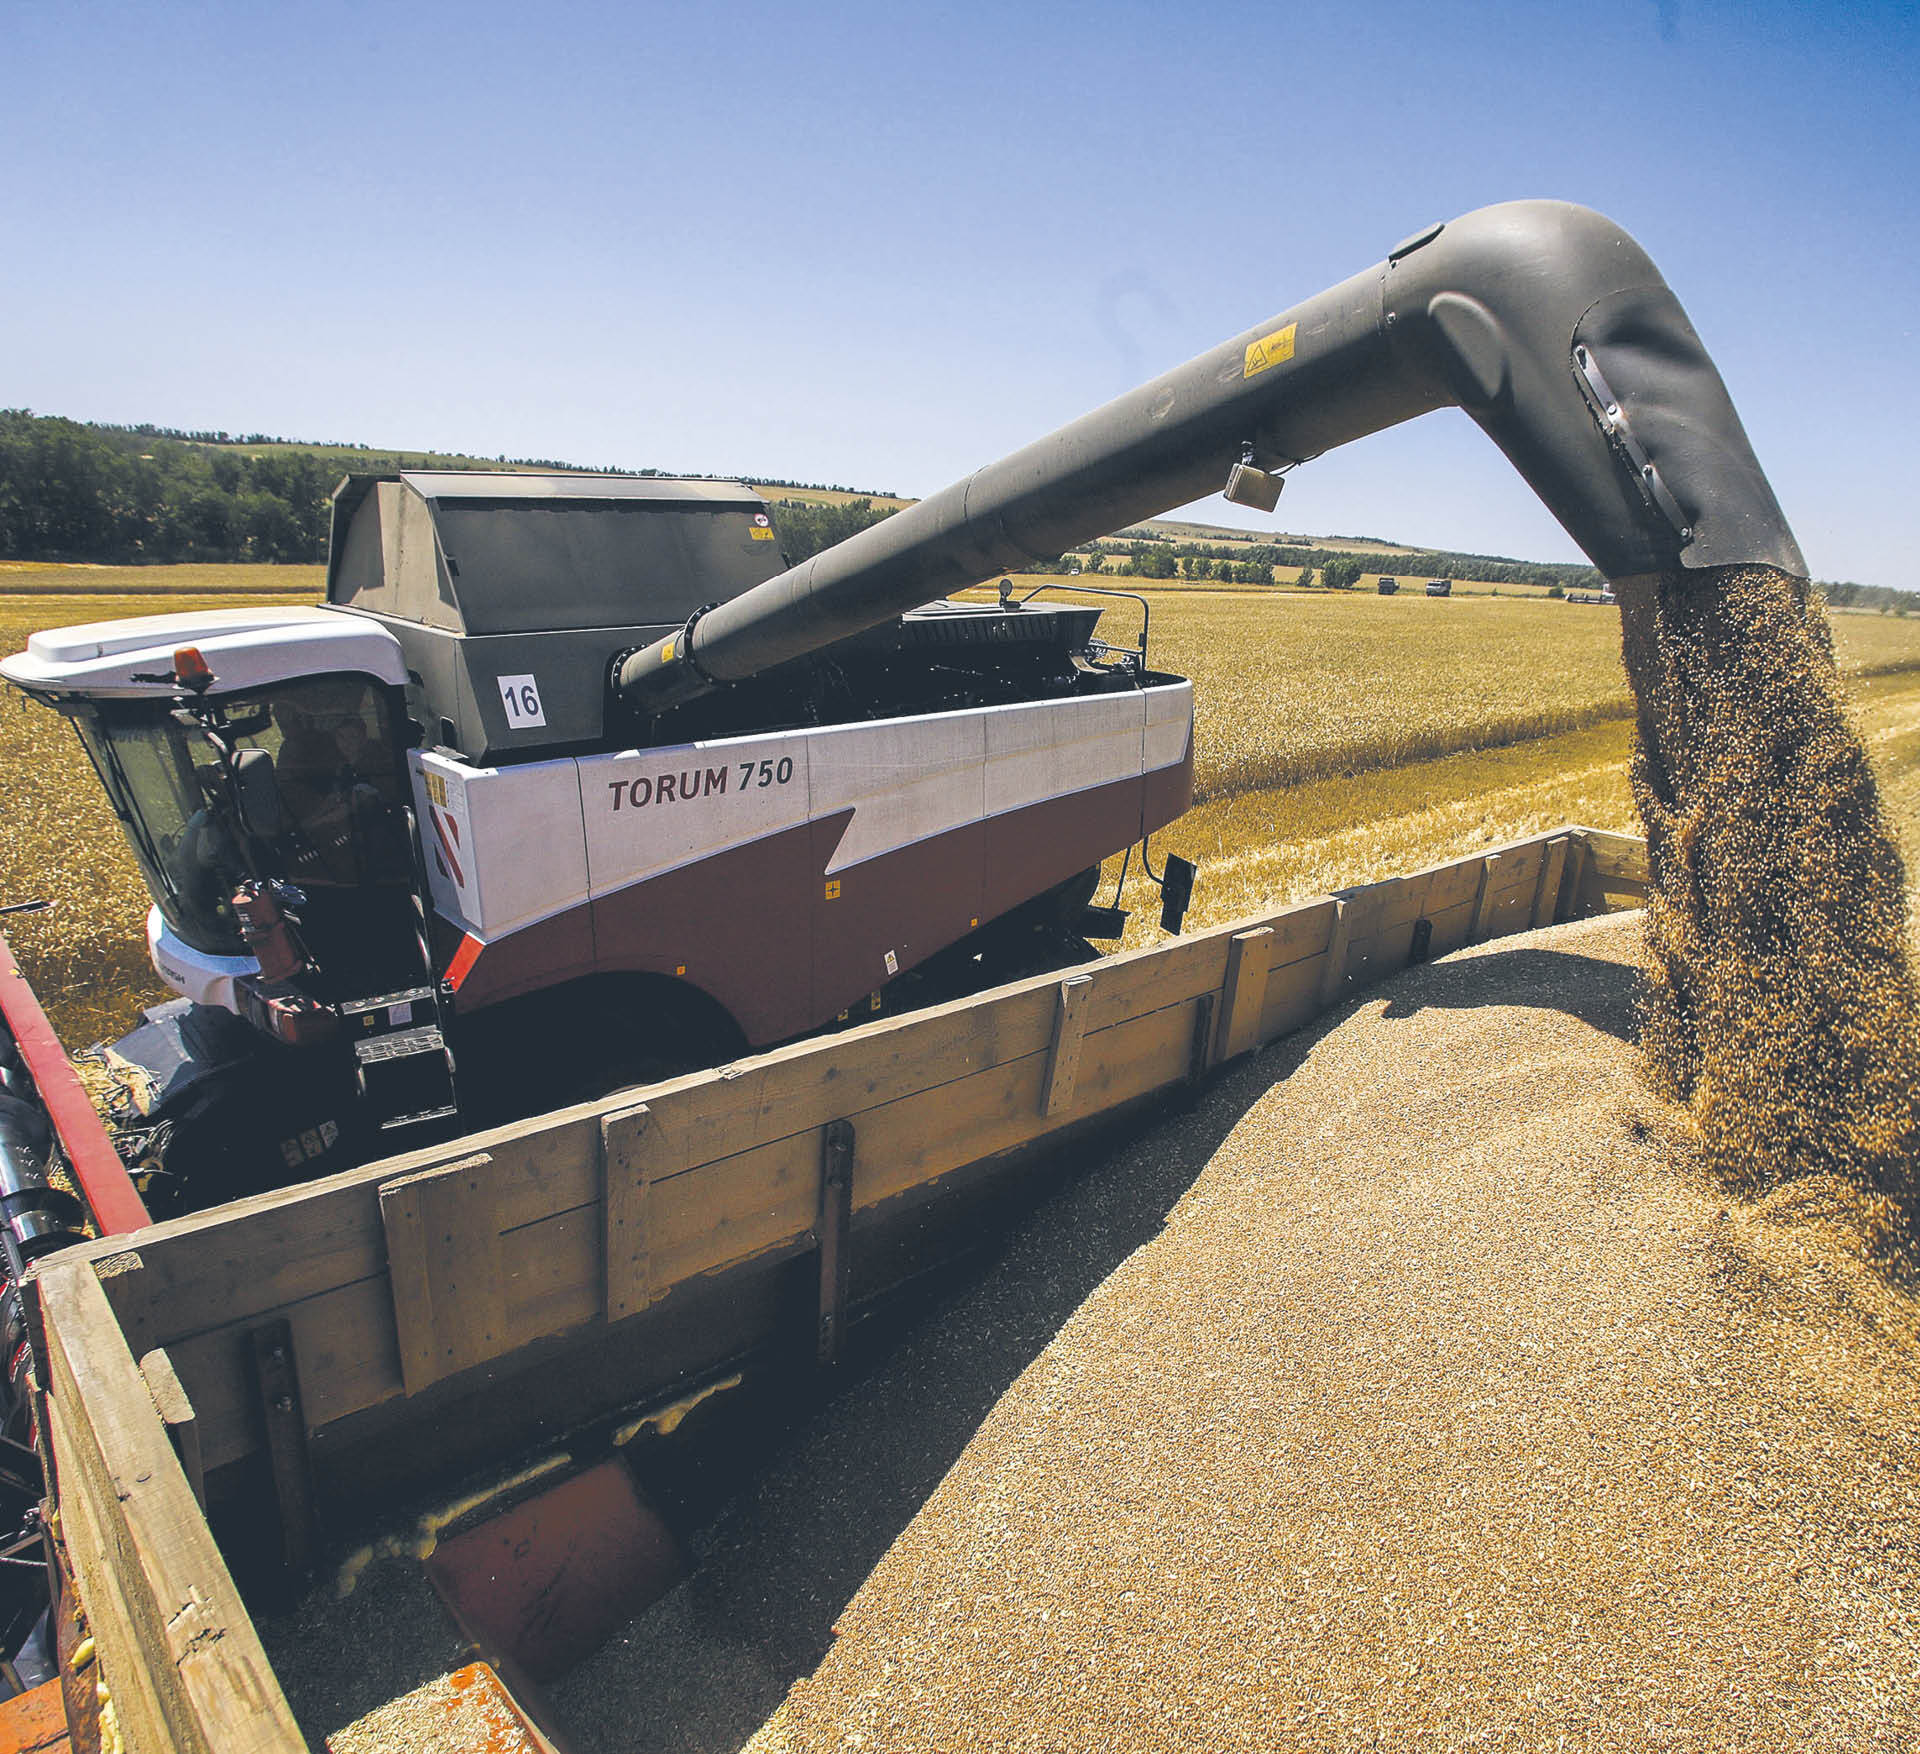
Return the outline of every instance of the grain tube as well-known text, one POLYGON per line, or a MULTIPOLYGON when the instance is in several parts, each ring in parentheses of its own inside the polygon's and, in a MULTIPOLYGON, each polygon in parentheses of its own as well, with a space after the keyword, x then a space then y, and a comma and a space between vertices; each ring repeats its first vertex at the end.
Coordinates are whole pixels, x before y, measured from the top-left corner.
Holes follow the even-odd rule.
POLYGON ((633 708, 655 712, 806 654, 920 604, 1220 490, 1237 463, 1273 472, 1444 405, 1463 407, 1501 448, 1598 568, 1613 581, 1749 563, 1805 576, 1805 564, 1715 368, 1677 300, 1643 250, 1609 219, 1572 204, 1527 200, 1488 207, 1415 235, 1376 265, 693 620, 679 633, 621 659, 615 687, 633 708))

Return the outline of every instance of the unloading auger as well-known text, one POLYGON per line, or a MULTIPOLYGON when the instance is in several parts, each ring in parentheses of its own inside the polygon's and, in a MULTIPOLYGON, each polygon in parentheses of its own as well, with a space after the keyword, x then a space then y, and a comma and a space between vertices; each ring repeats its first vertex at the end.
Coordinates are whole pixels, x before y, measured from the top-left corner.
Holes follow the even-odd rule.
POLYGON ((1615 583, 1670 571, 1761 563, 1804 578, 1806 565, 1715 367, 1678 301, 1644 251, 1613 222, 1579 205, 1537 200, 1493 205, 1414 234, 1379 263, 740 596, 690 618, 681 631, 624 656, 616 688, 632 708, 657 712, 820 648, 920 603, 1222 490, 1235 502, 1271 511, 1286 471, 1337 446, 1444 406, 1461 406, 1497 444, 1597 567, 1615 583))

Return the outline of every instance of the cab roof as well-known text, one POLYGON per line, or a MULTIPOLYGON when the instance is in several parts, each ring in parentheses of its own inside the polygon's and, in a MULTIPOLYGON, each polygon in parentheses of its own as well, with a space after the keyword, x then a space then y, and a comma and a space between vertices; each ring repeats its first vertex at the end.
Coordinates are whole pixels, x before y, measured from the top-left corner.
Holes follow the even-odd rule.
POLYGON ((187 646, 198 648, 215 675, 214 692, 223 695, 319 672, 362 672, 388 684, 403 685, 408 676, 399 643, 390 632, 369 620, 322 607, 264 607, 179 612, 90 623, 31 634, 25 651, 0 661, 0 677, 35 695, 133 698, 170 696, 173 652, 187 646))

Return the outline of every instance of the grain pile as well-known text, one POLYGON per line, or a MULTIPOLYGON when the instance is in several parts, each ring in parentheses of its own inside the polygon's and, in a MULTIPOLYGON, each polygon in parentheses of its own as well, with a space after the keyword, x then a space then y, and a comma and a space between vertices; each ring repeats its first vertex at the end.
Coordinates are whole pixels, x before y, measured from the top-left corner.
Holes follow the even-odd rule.
POLYGON ((1906 893, 1899 854, 1884 820, 1868 755, 1845 710, 1825 613, 1802 581, 1764 567, 1737 567, 1621 584, 1624 654, 1638 705, 1632 784, 1647 829, 1653 884, 1647 927, 1656 968, 1645 1047, 1664 1092, 1690 1106, 1710 1161, 1746 1185, 1773 1186, 1796 1174, 1839 1173, 1884 1196, 1882 1225, 1890 1248, 1907 1249, 1916 1154, 1920 1152, 1920 1009, 1905 941, 1906 893))
POLYGON ((1161 1127, 1050 1205, 984 1281, 845 1396, 707 1539, 703 1569, 564 1685, 560 1703, 583 1750, 736 1749, 766 1711, 752 1750, 1010 1750, 1909 1747, 1920 1734, 1920 1476, 1920 1322, 1868 1265, 1844 1186, 1730 1207, 1640 1082, 1633 1048, 1638 922, 1613 919, 1491 945, 1396 978, 1316 1036, 1277 1045, 1221 1080, 1189 1118, 1161 1127))

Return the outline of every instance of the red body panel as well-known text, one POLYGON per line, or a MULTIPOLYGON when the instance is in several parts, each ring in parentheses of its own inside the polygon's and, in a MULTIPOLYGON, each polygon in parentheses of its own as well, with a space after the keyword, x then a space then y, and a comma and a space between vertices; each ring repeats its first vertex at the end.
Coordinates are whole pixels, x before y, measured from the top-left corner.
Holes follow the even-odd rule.
POLYGON ((150 1216, 28 982, 17 968, 4 935, 0 933, 0 1007, 68 1157, 69 1165, 102 1235, 136 1230, 150 1222, 150 1216))

